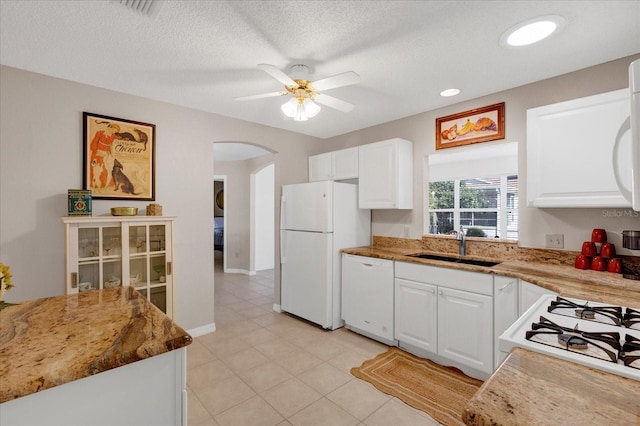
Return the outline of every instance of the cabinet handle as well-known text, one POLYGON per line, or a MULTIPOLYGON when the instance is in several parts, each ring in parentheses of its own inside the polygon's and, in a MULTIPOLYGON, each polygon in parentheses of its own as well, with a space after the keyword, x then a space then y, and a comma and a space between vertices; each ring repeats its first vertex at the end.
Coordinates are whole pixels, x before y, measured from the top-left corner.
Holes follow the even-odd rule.
POLYGON ((167 262, 166 267, 166 274, 167 276, 172 274, 172 262, 167 262))
POLYGON ((367 263, 362 263, 363 266, 369 267, 373 267, 373 264, 367 263))
POLYGON ((71 275, 71 288, 75 289, 78 285, 78 273, 76 272, 72 272, 71 275))
POLYGON ((440 295, 443 295, 443 292, 441 290, 437 293, 440 295))
POLYGON ((512 285, 513 283, 513 281, 505 285, 497 291, 501 292, 512 285))
POLYGON ((431 289, 430 292, 430 293, 435 294, 435 289, 431 289))

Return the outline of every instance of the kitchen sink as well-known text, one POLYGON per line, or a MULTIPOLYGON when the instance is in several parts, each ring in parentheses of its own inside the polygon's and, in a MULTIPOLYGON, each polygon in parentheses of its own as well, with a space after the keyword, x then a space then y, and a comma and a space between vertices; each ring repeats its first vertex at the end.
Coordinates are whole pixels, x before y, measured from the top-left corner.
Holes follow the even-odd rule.
POLYGON ((495 262, 478 260, 452 257, 436 255, 426 254, 417 254, 413 255, 409 255, 409 257, 413 257, 434 260, 445 261, 454 263, 458 263, 467 264, 486 267, 491 267, 499 264, 501 262, 495 262))

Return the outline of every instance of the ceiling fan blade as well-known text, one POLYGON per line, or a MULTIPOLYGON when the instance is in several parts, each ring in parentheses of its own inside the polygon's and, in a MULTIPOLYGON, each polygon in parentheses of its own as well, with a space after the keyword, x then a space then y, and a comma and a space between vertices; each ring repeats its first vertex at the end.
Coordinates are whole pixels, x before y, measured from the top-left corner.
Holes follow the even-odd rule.
POLYGON ((342 73, 312 82, 313 88, 319 91, 327 90, 331 89, 345 86, 360 83, 360 76, 356 73, 352 71, 342 73))
POLYGON ((243 101, 250 100, 259 99, 278 96, 283 96, 287 94, 287 92, 282 91, 280 92, 274 92, 256 95, 247 96, 235 98, 236 101, 243 101))
POLYGON ((268 64, 259 64, 258 67, 279 81, 283 84, 287 86, 292 86, 297 87, 297 83, 278 68, 272 65, 268 64))
POLYGON ((352 111, 355 106, 353 104, 349 103, 325 94, 319 94, 313 99, 317 102, 321 104, 338 110, 344 112, 348 112, 352 111))

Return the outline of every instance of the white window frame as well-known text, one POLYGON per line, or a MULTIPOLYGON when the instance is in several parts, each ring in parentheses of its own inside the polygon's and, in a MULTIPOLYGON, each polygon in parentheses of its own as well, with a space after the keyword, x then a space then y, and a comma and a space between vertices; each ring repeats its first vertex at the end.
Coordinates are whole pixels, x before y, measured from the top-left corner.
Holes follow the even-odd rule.
MULTIPOLYGON (((460 181, 471 179, 473 178, 455 179, 448 179, 454 182, 454 205, 453 209, 439 209, 433 210, 429 208, 430 194, 428 189, 430 181, 426 182, 424 194, 425 194, 425 210, 426 212, 424 224, 425 233, 431 235, 438 235, 430 233, 430 216, 432 212, 453 212, 454 230, 459 231, 461 226, 461 213, 474 212, 496 212, 498 227, 497 231, 500 239, 509 239, 508 224, 507 219, 509 214, 518 214, 518 207, 509 208, 507 203, 508 191, 507 181, 509 176, 516 175, 512 173, 490 176, 500 178, 500 198, 497 208, 460 208, 460 181)), ((518 190, 519 188, 519 177, 518 179, 518 190)), ((481 178, 487 177, 483 175, 481 178)))

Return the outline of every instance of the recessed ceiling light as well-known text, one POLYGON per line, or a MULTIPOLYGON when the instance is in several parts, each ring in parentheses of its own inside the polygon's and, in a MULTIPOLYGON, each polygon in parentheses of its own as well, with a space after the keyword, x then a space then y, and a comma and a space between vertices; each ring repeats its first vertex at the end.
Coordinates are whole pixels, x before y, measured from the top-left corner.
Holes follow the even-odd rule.
POLYGON ((440 95, 444 97, 449 97, 454 96, 460 93, 460 89, 452 88, 444 90, 441 93, 440 91, 440 95))
POLYGON ((553 33, 561 29, 565 22, 563 17, 556 15, 549 15, 531 19, 512 27, 503 34, 500 39, 500 44, 504 46, 511 46, 516 47, 529 45, 545 39, 553 33))

